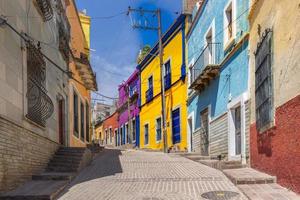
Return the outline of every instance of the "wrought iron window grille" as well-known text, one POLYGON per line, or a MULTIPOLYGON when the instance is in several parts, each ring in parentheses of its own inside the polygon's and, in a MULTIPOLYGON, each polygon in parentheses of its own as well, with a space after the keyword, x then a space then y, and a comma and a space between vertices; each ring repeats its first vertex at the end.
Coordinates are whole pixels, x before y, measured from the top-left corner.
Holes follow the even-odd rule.
POLYGON ((70 54, 70 49, 69 45, 70 37, 68 33, 65 28, 63 23, 59 23, 59 49, 62 54, 62 55, 64 59, 67 63, 69 62, 70 54))
POLYGON ((28 42, 26 46, 27 50, 27 95, 26 93, 27 101, 27 113, 26 117, 39 125, 45 127, 47 118, 50 118, 54 110, 54 106, 51 98, 47 95, 46 84, 46 63, 44 60, 39 48, 35 47, 32 43, 28 42))
POLYGON ((272 65, 271 61, 272 47, 272 29, 266 29, 260 38, 260 41, 258 42, 256 51, 254 52, 255 58, 255 99, 256 119, 256 123, 257 129, 261 132, 273 124, 273 94, 272 71, 272 65))
POLYGON ((43 17, 44 21, 48 21, 52 19, 53 17, 53 11, 50 0, 35 0, 35 3, 38 8, 38 9, 40 13, 43 17))

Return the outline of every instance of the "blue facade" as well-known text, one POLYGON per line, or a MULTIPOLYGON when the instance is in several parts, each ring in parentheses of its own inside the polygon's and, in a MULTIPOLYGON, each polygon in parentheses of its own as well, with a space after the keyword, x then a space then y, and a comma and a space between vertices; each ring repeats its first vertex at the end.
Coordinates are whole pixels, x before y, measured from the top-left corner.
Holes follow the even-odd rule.
POLYGON ((218 43, 220 47, 218 55, 214 55, 220 66, 219 75, 212 80, 199 94, 190 94, 193 92, 189 92, 188 109, 188 113, 195 112, 194 119, 195 129, 200 128, 200 112, 204 110, 205 108, 210 107, 210 116, 212 120, 227 112, 227 106, 231 99, 233 99, 239 96, 248 90, 248 75, 249 71, 248 64, 248 23, 247 19, 249 7, 249 0, 205 0, 199 11, 194 13, 193 20, 193 24, 187 38, 188 42, 188 64, 194 63, 197 60, 205 46, 207 41, 206 40, 207 31, 212 29, 212 43, 218 43), (234 40, 231 42, 231 45, 224 45, 225 35, 225 7, 226 9, 230 3, 234 11, 233 21, 234 27, 233 36, 234 40))

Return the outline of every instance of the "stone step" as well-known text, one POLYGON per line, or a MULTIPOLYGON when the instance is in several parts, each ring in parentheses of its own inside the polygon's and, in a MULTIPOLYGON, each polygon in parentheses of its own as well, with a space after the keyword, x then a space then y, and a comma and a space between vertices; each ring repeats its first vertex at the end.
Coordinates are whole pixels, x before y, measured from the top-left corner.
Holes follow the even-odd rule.
POLYGON ((223 172, 235 185, 248 184, 261 184, 276 183, 276 178, 275 176, 271 176, 267 174, 260 172, 251 168, 245 167, 247 168, 235 169, 229 169, 223 170, 223 172))
POLYGON ((84 149, 71 149, 61 148, 57 151, 59 152, 63 152, 78 153, 82 153, 86 150, 84 149))
POLYGON ((51 163, 58 164, 66 164, 64 163, 73 164, 80 164, 81 159, 70 159, 58 158, 54 158, 56 159, 51 159, 49 163, 50 165, 51 163))
POLYGON ((67 163, 69 162, 61 163, 55 162, 51 162, 46 166, 49 167, 59 167, 74 168, 78 168, 80 163, 67 163))
POLYGON ((78 167, 68 167, 60 166, 56 167, 52 166, 48 166, 46 169, 46 172, 76 172, 78 171, 78 167))
POLYGON ((52 160, 56 160, 61 161, 59 160, 66 161, 80 161, 82 160, 82 156, 74 155, 54 155, 50 161, 51 162, 52 160))
POLYGON ((247 197, 250 199, 261 200, 267 200, 265 199, 272 200, 299 200, 300 196, 293 192, 285 188, 284 188, 277 184, 273 183, 269 184, 254 184, 246 185, 248 184, 240 185, 238 187, 245 195, 247 197))
POLYGON ((71 157, 73 156, 74 157, 78 156, 76 157, 80 157, 85 153, 83 152, 70 152, 62 151, 58 151, 54 154, 57 155, 64 156, 71 157))
POLYGON ((50 200, 55 199, 60 192, 65 188, 68 183, 68 181, 56 181, 48 180, 46 181, 32 181, 28 182, 14 190, 0 195, 0 200, 50 200))
POLYGON ((66 173, 60 172, 46 172, 42 173, 38 175, 34 175, 32 176, 32 180, 60 180, 58 181, 63 180, 70 181, 75 177, 75 173, 71 173, 65 172, 66 173))

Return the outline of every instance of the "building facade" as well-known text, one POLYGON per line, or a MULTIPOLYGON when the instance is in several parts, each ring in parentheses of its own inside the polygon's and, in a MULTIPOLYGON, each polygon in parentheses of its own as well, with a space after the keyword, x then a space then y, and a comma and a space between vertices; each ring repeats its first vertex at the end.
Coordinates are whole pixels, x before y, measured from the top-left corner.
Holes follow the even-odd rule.
POLYGON ((60 132, 64 133, 68 130, 67 126, 60 126, 62 122, 68 120, 67 106, 61 106, 61 101, 67 101, 68 97, 68 66, 69 52, 65 50, 68 49, 68 37, 64 37, 69 35, 68 23, 63 2, 58 1, 40 0, 35 1, 1 1, 1 19, 2 15, 7 22, 0 25, 0 150, 0 192, 11 190, 26 181, 31 179, 32 174, 36 174, 42 172, 47 163, 59 146, 61 141, 60 132), (63 43, 64 49, 60 47, 63 43), (23 16, 32 16, 27 18, 23 16))
POLYGON ((200 5, 195 7, 192 24, 187 36, 188 52, 188 71, 189 81, 188 100, 188 117, 189 151, 198 152, 205 156, 219 156, 225 159, 232 160, 242 160, 245 164, 249 157, 249 150, 248 146, 249 140, 249 94, 248 73, 249 75, 248 58, 248 20, 249 0, 222 0, 218 1, 208 0, 204 0, 200 5))
POLYGON ((95 137, 93 141, 98 144, 103 145, 104 145, 104 132, 103 125, 103 121, 98 121, 95 125, 94 130, 95 132, 95 136, 93 137, 95 137))
POLYGON ((118 112, 114 112, 113 114, 106 118, 103 122, 103 134, 104 142, 103 140, 104 145, 109 146, 117 146, 117 141, 118 129, 119 125, 118 120, 119 117, 118 112))
POLYGON ((72 56, 70 60, 69 69, 71 76, 69 83, 69 97, 68 101, 69 111, 69 118, 68 123, 70 127, 68 132, 67 139, 67 145, 74 147, 82 147, 91 141, 91 114, 90 110, 91 106, 91 91, 97 90, 96 78, 89 61, 89 55, 85 52, 87 52, 87 40, 84 33, 78 12, 75 2, 71 0, 67 8, 67 17, 71 19, 70 21, 71 29, 71 52, 72 56))
MULTIPOLYGON (((163 57, 164 67, 163 71, 164 75, 165 90, 166 130, 166 144, 167 148, 179 151, 185 151, 187 146, 186 124, 187 116, 187 110, 186 101, 187 97, 186 93, 187 87, 185 73, 186 66, 185 63, 185 33, 187 20, 186 16, 182 14, 176 20, 163 37, 164 52, 163 57)), ((162 127, 162 114, 161 81, 161 72, 158 51, 158 44, 157 44, 144 59, 139 66, 140 70, 141 93, 140 128, 140 148, 144 149, 163 150, 164 148, 164 139, 162 127)))
POLYGON ((255 0, 252 4, 249 16, 250 26, 250 57, 251 91, 251 127, 250 131, 251 167, 276 176, 278 183, 296 192, 300 193, 300 178, 299 174, 300 170, 300 101, 300 59, 299 55, 300 45, 300 27, 298 18, 299 14, 299 1, 294 1, 284 0, 280 1, 272 0, 267 1, 255 0))
POLYGON ((118 90, 119 92, 118 110, 119 116, 119 130, 117 138, 117 145, 132 144, 134 148, 135 146, 139 146, 139 106, 140 86, 139 71, 137 68, 132 75, 128 79, 128 80, 120 85, 118 90))

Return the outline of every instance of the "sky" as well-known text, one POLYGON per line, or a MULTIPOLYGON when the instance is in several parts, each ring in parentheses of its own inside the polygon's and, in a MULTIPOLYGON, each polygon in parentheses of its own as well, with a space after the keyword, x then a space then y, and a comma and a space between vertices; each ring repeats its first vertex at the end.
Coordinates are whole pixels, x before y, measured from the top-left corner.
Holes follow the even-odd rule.
MULTIPOLYGON (((129 5, 132 8, 155 9, 160 8, 162 13, 162 28, 164 33, 178 16, 181 11, 181 0, 76 0, 77 7, 79 11, 86 9, 87 13, 91 18, 91 63, 93 68, 96 73, 99 93, 111 97, 118 97, 118 86, 129 77, 137 65, 136 60, 139 51, 144 45, 149 44, 152 46, 157 42, 157 31, 148 31, 131 28, 133 23, 145 23, 146 19, 148 22, 148 26, 153 26, 157 25, 157 19, 151 15, 140 16, 136 12, 129 16, 126 15, 129 5)), ((111 100, 98 96, 94 94, 92 98, 104 100, 105 103, 111 103, 111 100)))

